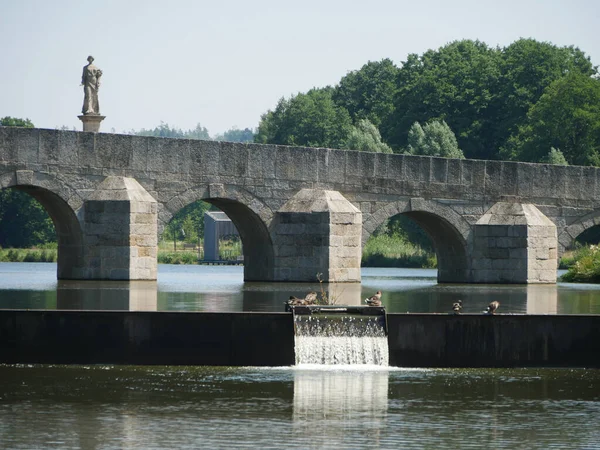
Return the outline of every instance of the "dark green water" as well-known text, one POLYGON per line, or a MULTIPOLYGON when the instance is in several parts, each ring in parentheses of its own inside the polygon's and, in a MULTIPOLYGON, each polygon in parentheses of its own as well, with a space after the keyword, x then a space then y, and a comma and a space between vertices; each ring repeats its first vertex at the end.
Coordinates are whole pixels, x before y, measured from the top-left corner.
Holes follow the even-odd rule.
POLYGON ((499 313, 560 314, 600 314, 600 286, 594 285, 561 283, 554 285, 437 285, 436 270, 367 268, 362 269, 362 284, 319 285, 319 283, 244 283, 242 266, 199 266, 159 265, 158 282, 100 282, 56 281, 56 264, 40 263, 0 263, 0 308, 126 310, 193 311, 283 311, 283 303, 290 295, 301 296, 312 290, 320 292, 322 286, 340 304, 357 304, 378 290, 383 290, 382 301, 388 312, 435 313, 450 312, 453 302, 463 299, 464 313, 480 313, 493 299, 501 302, 499 313))
POLYGON ((300 448, 439 448, 541 449, 558 448, 583 449, 600 448, 600 371, 539 369, 503 370, 324 370, 292 368, 257 369, 253 368, 66 366, 0 366, 0 447, 8 449, 58 448, 63 449, 300 448))

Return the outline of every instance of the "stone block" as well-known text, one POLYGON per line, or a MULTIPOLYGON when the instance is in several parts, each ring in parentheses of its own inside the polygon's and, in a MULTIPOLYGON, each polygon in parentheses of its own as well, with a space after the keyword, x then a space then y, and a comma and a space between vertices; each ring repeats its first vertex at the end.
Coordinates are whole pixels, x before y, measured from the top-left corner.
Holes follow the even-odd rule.
POLYGON ((292 147, 278 146, 277 148, 275 166, 275 173, 277 178, 293 181, 316 181, 317 169, 316 149, 308 149, 292 147))
POLYGON ((258 179, 271 178, 276 178, 276 170, 275 170, 278 153, 275 146, 248 145, 248 176, 258 179))
POLYGON ((39 137, 39 141, 38 162, 42 164, 57 164, 59 160, 58 141, 59 143, 59 131, 53 130, 40 130, 39 137))
POLYGON ((132 156, 132 141, 131 136, 103 133, 97 133, 95 136, 95 142, 96 164, 104 168, 122 168, 126 169, 130 167, 132 156))
POLYGON ((447 177, 446 182, 451 185, 461 185, 463 180, 462 179, 462 160, 458 159, 447 159, 447 177))
POLYGON ((341 183, 345 182, 346 178, 345 170, 346 166, 346 153, 348 152, 337 150, 323 149, 322 152, 317 160, 318 174, 318 181, 325 182, 329 184, 334 183, 341 183))
POLYGON ((431 181, 434 183, 441 183, 445 184, 447 182, 448 174, 448 159, 444 158, 431 158, 431 181))
POLYGON ((567 198, 578 199, 582 198, 582 167, 576 166, 557 166, 564 171, 564 182, 565 190, 564 194, 567 198))

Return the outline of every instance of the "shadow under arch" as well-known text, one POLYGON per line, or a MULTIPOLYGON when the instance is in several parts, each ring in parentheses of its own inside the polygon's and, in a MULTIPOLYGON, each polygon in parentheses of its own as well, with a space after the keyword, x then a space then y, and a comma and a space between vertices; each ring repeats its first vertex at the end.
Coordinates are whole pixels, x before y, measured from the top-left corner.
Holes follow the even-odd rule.
POLYGON ((437 279, 439 283, 447 283, 468 282, 470 273, 470 263, 467 240, 470 230, 469 224, 458 214, 450 208, 433 201, 418 199, 397 202, 392 205, 385 205, 380 208, 381 213, 376 212, 363 225, 363 246, 367 240, 373 231, 388 219, 398 214, 407 216, 422 228, 432 241, 436 254, 438 266, 438 272, 437 279))
POLYGON ((566 250, 574 246, 577 238, 583 233, 595 227, 600 226, 600 209, 593 211, 578 218, 572 223, 561 230, 557 232, 558 246, 558 261, 566 250))
POLYGON ((231 220, 240 234, 244 258, 244 281, 272 281, 274 277, 274 249, 268 225, 273 215, 272 211, 263 203, 247 191, 236 186, 220 185, 216 188, 210 186, 186 191, 169 201, 160 215, 160 232, 179 209, 195 201, 200 200, 210 203, 224 212, 231 220))
POLYGON ((57 238, 57 248, 58 252, 57 265, 57 279, 74 279, 79 278, 79 273, 84 265, 83 238, 83 234, 80 223, 75 212, 67 202, 59 195, 45 188, 33 185, 24 185, 14 184, 5 187, 18 190, 27 193, 40 203, 52 220, 55 230, 57 238))

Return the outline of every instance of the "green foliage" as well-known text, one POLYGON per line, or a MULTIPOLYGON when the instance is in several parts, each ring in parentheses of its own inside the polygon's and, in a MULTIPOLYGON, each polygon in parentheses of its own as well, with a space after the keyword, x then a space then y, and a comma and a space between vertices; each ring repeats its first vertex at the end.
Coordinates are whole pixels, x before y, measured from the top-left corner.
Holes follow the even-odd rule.
POLYGON ((199 239, 202 239, 204 235, 204 213, 210 209, 211 205, 203 201, 199 200, 184 207, 174 216, 166 227, 162 238, 167 239, 181 241, 192 244, 197 244, 199 239))
POLYGON ((365 267, 406 267, 431 268, 436 267, 436 262, 435 255, 429 252, 397 235, 380 234, 371 236, 365 245, 363 252, 361 265, 365 267))
POLYGON ((568 164, 562 152, 558 149, 552 147, 549 152, 545 157, 540 160, 541 163, 545 163, 549 164, 567 166, 568 164))
POLYGON ((575 252, 574 257, 575 263, 570 266, 567 273, 561 277, 561 281, 572 282, 600 283, 600 248, 596 245, 579 247, 575 252))
POLYGON ((175 252, 159 251, 157 257, 157 262, 160 264, 198 264, 198 254, 195 252, 189 252, 185 251, 179 252, 175 252))
POLYGON ((10 249, 0 249, 0 262, 57 262, 57 252, 56 248, 36 249, 18 249, 12 248, 10 249))
POLYGON ((529 110, 525 124, 519 127, 518 132, 510 138, 508 144, 503 150, 503 155, 508 158, 523 161, 541 161, 545 156, 544 151, 549 148, 560 148, 568 164, 585 165, 600 165, 600 80, 578 73, 571 73, 549 85, 535 105, 529 110))
POLYGON ((237 142, 254 142, 254 133, 252 129, 246 128, 243 130, 234 127, 220 135, 215 136, 214 140, 218 141, 237 142))
POLYGON ((441 120, 432 120, 423 127, 416 121, 409 131, 407 152, 414 155, 436 156, 441 157, 464 159, 464 153, 459 149, 455 135, 445 121, 441 120))
POLYGON ((53 223, 44 208, 31 196, 21 191, 10 189, 0 190, 0 247, 5 247, 26 248, 48 243, 56 240, 56 235, 53 223))
POLYGON ((381 136, 376 126, 367 119, 360 119, 355 127, 353 126, 348 137, 345 147, 349 149, 363 151, 367 151, 379 153, 392 153, 392 149, 381 140, 381 136))
POLYGON ((137 131, 132 130, 131 134, 146 136, 174 138, 197 139, 204 140, 211 140, 207 129, 199 124, 197 124, 196 128, 184 131, 176 127, 171 128, 167 123, 161 122, 161 124, 153 129, 148 130, 144 129, 137 131))
POLYGON ((332 99, 332 88, 313 89, 305 94, 301 93, 289 99, 281 98, 274 111, 269 111, 262 116, 254 142, 262 143, 317 147, 342 148, 346 142, 351 129, 351 120, 347 110, 336 105, 332 99))
POLYGON ((426 122, 432 119, 443 119, 456 133, 458 143, 468 157, 493 158, 494 148, 489 146, 495 124, 494 95, 497 91, 500 78, 499 50, 490 48, 485 44, 478 41, 464 40, 451 43, 437 50, 430 50, 421 55, 411 54, 399 70, 397 90, 393 112, 384 119, 381 129, 384 140, 397 150, 407 146, 409 128, 416 122, 426 122))
POLYGON ((383 234, 394 235, 414 244, 426 251, 432 253, 434 252, 434 248, 430 238, 424 230, 415 222, 409 217, 403 214, 399 214, 392 217, 375 233, 383 234))
POLYGON ((0 126, 21 127, 30 128, 34 128, 34 124, 27 118, 27 119, 14 118, 14 117, 7 116, 3 118, 0 118, 0 126))
POLYGON ((502 75, 499 90, 496 97, 498 127, 497 129, 496 148, 502 146, 524 121, 529 110, 540 98, 548 86, 568 74, 577 73, 589 76, 597 72, 589 60, 582 51, 574 47, 559 47, 547 42, 540 42, 533 39, 520 39, 502 50, 500 65, 502 75))
POLYGON ((390 115, 394 107, 394 98, 396 91, 396 80, 399 70, 390 59, 384 59, 378 62, 367 62, 360 70, 350 72, 340 80, 333 93, 333 99, 337 105, 346 109, 355 123, 361 119, 367 119, 378 127, 384 118, 390 115))

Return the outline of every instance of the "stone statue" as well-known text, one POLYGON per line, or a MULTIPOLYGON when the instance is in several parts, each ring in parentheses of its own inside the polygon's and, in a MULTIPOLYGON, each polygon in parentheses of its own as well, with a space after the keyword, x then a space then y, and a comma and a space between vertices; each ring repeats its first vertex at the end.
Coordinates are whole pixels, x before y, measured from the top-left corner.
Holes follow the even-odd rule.
POLYGON ((98 92, 100 85, 100 78, 102 75, 102 71, 93 64, 94 59, 91 55, 87 57, 88 64, 83 69, 81 85, 84 86, 84 99, 82 111, 82 114, 87 115, 100 115, 98 97, 98 92))

